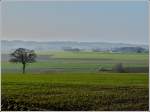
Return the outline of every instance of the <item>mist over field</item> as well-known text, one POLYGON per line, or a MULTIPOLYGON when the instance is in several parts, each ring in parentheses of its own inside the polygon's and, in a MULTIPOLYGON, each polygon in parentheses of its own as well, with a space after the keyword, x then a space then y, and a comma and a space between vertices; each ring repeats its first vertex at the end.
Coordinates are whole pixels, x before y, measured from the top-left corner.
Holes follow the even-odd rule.
POLYGON ((68 41, 49 41, 45 42, 29 41, 15 40, 11 41, 5 40, 1 40, 1 50, 2 54, 4 52, 11 52, 16 49, 19 48, 25 48, 32 49, 38 51, 51 51, 64 50, 66 48, 77 48, 83 50, 89 50, 87 51, 94 49, 107 50, 111 50, 116 48, 127 47, 141 47, 147 49, 148 49, 148 45, 140 44, 135 44, 119 43, 97 42, 84 42, 68 41))

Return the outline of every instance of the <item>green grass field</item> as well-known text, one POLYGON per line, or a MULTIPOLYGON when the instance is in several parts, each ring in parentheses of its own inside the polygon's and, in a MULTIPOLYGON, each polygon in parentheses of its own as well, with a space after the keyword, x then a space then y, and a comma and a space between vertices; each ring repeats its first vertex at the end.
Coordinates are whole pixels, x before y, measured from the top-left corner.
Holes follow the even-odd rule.
POLYGON ((84 52, 86 51, 82 52, 72 52, 62 51, 56 52, 57 51, 53 52, 37 52, 37 54, 42 55, 46 55, 44 54, 51 55, 51 57, 60 58, 89 58, 93 59, 91 58, 98 59, 114 59, 112 60, 116 59, 119 60, 117 59, 122 60, 142 60, 140 59, 145 60, 149 59, 148 58, 148 53, 117 53, 101 52, 84 52))
MULTIPOLYGON (((68 72, 66 71, 73 72, 79 71, 82 72, 97 72, 98 68, 101 67, 107 68, 110 69, 114 67, 117 63, 122 63, 124 67, 148 67, 148 53, 113 53, 95 52, 48 52, 46 55, 46 52, 42 52, 38 53, 38 56, 46 56, 49 58, 44 61, 39 61, 38 59, 36 63, 28 64, 27 67, 27 71, 31 72, 35 71, 40 72, 46 71, 51 71, 51 69, 59 69, 61 68, 63 72, 68 72), (37 70, 34 70, 35 69, 37 70)), ((7 72, 14 72, 19 71, 22 69, 22 65, 20 64, 16 64, 8 62, 2 60, 2 71, 7 72)))
POLYGON ((65 110, 73 110, 71 111, 80 110, 113 110, 111 111, 124 110, 132 111, 136 110, 143 111, 148 110, 149 106, 148 104, 149 100, 149 89, 148 84, 149 78, 147 69, 144 69, 149 67, 148 53, 117 53, 95 52, 39 52, 37 56, 40 56, 39 60, 35 63, 29 64, 27 65, 26 74, 21 74, 22 70, 22 65, 17 63, 11 63, 6 61, 2 59, 1 66, 2 64, 2 74, 1 87, 2 97, 1 95, 2 103, 2 110, 65 110), (124 68, 130 68, 132 72, 124 73, 116 73, 113 71, 98 71, 98 67, 103 67, 107 69, 112 69, 117 63, 122 63, 124 68), (139 73, 134 73, 132 69, 136 69, 134 71, 141 69, 143 71, 136 71, 139 73))
POLYGON ((2 75, 2 110, 115 110, 148 110, 148 74, 144 73, 102 73, 71 73, 73 74, 67 73, 50 73, 48 74, 28 74, 24 75, 20 74, 6 74, 2 75))

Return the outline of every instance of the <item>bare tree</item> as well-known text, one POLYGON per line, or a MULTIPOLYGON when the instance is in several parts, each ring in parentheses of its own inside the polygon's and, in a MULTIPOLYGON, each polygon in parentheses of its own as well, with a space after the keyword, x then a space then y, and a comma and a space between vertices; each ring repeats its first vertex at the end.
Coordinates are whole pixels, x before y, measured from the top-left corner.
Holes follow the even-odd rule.
POLYGON ((26 64, 29 63, 35 62, 36 60, 35 61, 36 56, 36 52, 35 54, 34 50, 31 50, 23 48, 19 48, 15 50, 11 55, 10 63, 11 62, 17 62, 22 63, 23 67, 23 75, 25 72, 26 64))

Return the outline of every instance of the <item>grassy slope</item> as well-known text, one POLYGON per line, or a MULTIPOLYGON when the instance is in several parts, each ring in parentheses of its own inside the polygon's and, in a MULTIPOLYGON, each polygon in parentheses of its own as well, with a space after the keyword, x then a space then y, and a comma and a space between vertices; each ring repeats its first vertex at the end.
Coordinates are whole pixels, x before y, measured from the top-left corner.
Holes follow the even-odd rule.
POLYGON ((54 74, 51 73, 47 74, 28 74, 24 75, 20 74, 2 74, 2 110, 148 110, 148 74, 144 73, 131 74, 123 73, 109 73, 99 74, 94 73, 90 74, 90 73, 85 74, 77 73, 72 74, 68 73, 64 73, 58 74, 60 73, 54 74))

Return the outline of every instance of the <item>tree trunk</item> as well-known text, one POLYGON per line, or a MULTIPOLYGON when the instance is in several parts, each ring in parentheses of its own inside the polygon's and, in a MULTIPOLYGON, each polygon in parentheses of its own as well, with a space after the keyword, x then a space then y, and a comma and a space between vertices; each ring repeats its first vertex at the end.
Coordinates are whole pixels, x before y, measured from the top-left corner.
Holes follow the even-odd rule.
POLYGON ((25 67, 26 64, 24 62, 23 67, 23 74, 25 74, 25 69, 26 65, 25 67))

